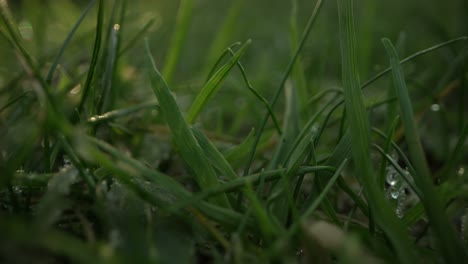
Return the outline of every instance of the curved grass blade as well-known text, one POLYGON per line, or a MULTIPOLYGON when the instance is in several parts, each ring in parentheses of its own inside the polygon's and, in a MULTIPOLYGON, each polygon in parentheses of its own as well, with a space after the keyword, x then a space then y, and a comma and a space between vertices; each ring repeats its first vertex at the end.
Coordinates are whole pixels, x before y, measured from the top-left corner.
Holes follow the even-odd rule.
POLYGON ((372 217, 383 230, 394 248, 401 263, 416 263, 416 258, 412 245, 409 240, 404 227, 392 210, 390 206, 384 199, 383 190, 378 187, 370 157, 370 127, 359 82, 359 76, 357 67, 356 42, 356 38, 354 26, 353 5, 353 0, 338 0, 338 8, 340 27, 340 41, 342 60, 342 72, 345 106, 349 122, 351 143, 351 151, 356 172, 366 194, 371 212, 372 217))
MULTIPOLYGON (((468 41, 468 36, 463 36, 458 38, 457 38, 444 42, 435 45, 425 49, 417 52, 403 59, 399 62, 402 65, 417 58, 421 56, 426 55, 441 48, 457 43, 461 41, 468 41)), ((391 71, 391 67, 389 67, 378 73, 360 85, 361 90, 362 89, 366 88, 376 81, 378 80, 387 74, 391 71)), ((340 100, 342 101, 338 102, 334 109, 337 110, 338 106, 344 103, 344 100, 340 100)))
POLYGON ((237 62, 244 53, 251 42, 251 40, 249 40, 236 52, 235 56, 231 57, 229 61, 216 72, 207 82, 203 87, 188 111, 187 116, 187 123, 192 124, 198 116, 202 109, 216 92, 220 87, 223 81, 227 75, 237 62))
POLYGON ((300 219, 294 223, 291 227, 287 233, 291 235, 298 231, 298 230, 303 222, 305 220, 315 211, 325 198, 327 194, 331 189, 341 175, 342 172, 346 166, 348 161, 348 159, 344 159, 333 175, 329 180, 324 188, 317 198, 314 201, 304 212, 300 217, 300 219))
MULTIPOLYGON (((242 76, 245 83, 248 88, 267 109, 270 114, 270 115, 279 135, 283 134, 282 133, 280 126, 275 114, 274 113, 267 100, 256 91, 251 84, 248 79, 244 68, 238 59, 237 64, 242 76)), ((228 49, 232 56, 235 56, 234 52, 229 47, 228 49)))
POLYGON ((423 196, 422 202, 424 206, 436 239, 437 244, 447 263, 456 263, 459 259, 464 259, 468 257, 467 253, 462 246, 444 212, 444 205, 442 200, 436 191, 432 183, 430 171, 422 148, 413 114, 413 110, 406 84, 405 78, 399 60, 396 50, 388 39, 383 39, 382 41, 388 54, 392 68, 392 73, 395 87, 398 98, 402 118, 402 122, 405 128, 405 138, 408 145, 409 153, 416 171, 416 173, 413 177, 417 186, 419 187, 423 196))
MULTIPOLYGON (((148 68, 152 89, 159 102, 161 111, 172 132, 173 139, 179 150, 183 158, 194 172, 195 174, 197 183, 202 190, 219 185, 218 180, 210 162, 195 138, 183 117, 178 107, 176 102, 162 76, 158 70, 150 52, 149 44, 146 40, 146 47, 148 68)), ((231 207, 226 196, 222 195, 216 199, 216 204, 231 207)))

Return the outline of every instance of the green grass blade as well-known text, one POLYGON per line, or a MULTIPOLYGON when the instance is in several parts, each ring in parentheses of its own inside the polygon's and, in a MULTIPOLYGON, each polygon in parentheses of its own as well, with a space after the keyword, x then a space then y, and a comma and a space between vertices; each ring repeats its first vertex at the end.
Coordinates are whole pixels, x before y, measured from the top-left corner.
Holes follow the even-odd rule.
POLYGON ((137 105, 121 109, 118 109, 110 111, 101 115, 96 115, 89 118, 87 119, 88 123, 98 123, 111 121, 115 119, 128 116, 144 109, 153 108, 154 110, 154 108, 158 109, 159 108, 159 104, 155 101, 149 101, 137 105))
POLYGON ((107 58, 106 65, 104 73, 102 85, 102 89, 98 97, 97 110, 97 114, 102 114, 112 108, 114 104, 115 98, 115 91, 112 90, 113 86, 113 81, 117 65, 118 52, 120 44, 120 30, 121 24, 116 24, 111 27, 110 32, 109 41, 107 49, 107 58))
POLYGON ((307 207, 304 212, 301 216, 299 220, 294 223, 289 230, 289 234, 292 234, 298 231, 300 227, 304 220, 305 220, 315 211, 325 198, 327 194, 331 189, 341 175, 342 172, 346 166, 348 161, 349 160, 345 159, 336 170, 332 177, 331 177, 322 191, 319 195, 310 206, 307 207))
MULTIPOLYGON (((323 0, 318 0, 304 30, 300 40, 297 48, 287 67, 279 85, 273 96, 269 106, 273 109, 277 101, 291 72, 295 65, 300 53, 301 52, 310 33, 319 12, 322 6, 323 0)), ((250 168, 254 158, 256 151, 257 146, 259 142, 265 128, 270 116, 269 111, 262 121, 257 131, 257 133, 253 147, 250 153, 249 159, 245 167, 244 171, 244 175, 249 174, 250 168)))
MULTIPOLYGON (((387 138, 385 142, 384 149, 383 148, 384 153, 389 153, 391 146, 393 136, 397 126, 398 126, 399 122, 399 116, 396 116, 390 126, 389 129, 387 138)), ((379 178, 380 178, 378 182, 381 188, 385 188, 385 178, 386 174, 385 172, 387 164, 385 159, 382 159, 380 167, 379 178)), ((394 106, 388 106, 391 108, 394 106)))
POLYGON ((218 70, 207 82, 203 87, 196 98, 192 105, 188 111, 187 116, 187 123, 192 124, 198 116, 200 112, 207 103, 217 91, 220 87, 223 81, 232 68, 234 67, 240 58, 244 53, 251 42, 249 39, 236 53, 235 56, 231 57, 229 61, 218 70))
MULTIPOLYGON (((281 136, 282 132, 275 114, 274 113, 267 100, 261 95, 257 92, 251 84, 248 79, 244 68, 240 62, 240 60, 238 60, 236 64, 240 71, 242 76, 245 83, 248 88, 261 103, 266 107, 272 118, 273 124, 274 122, 275 127, 281 136)), ((234 52, 229 47, 228 50, 231 54, 233 56, 235 56, 234 52)))
POLYGON ((405 130, 405 137, 409 151, 416 173, 413 177, 417 186, 419 187, 423 196, 422 203, 423 203, 436 239, 439 248, 445 259, 449 263, 455 263, 461 259, 465 259, 468 255, 463 248, 444 212, 444 205, 432 183, 430 171, 422 148, 413 114, 413 110, 402 68, 396 51, 389 39, 383 39, 382 41, 387 51, 392 69, 394 83, 399 102, 402 120, 405 130))
POLYGON ((68 45, 78 29, 82 22, 96 2, 96 0, 92 0, 88 5, 80 16, 79 18, 67 36, 65 40, 60 48, 58 53, 54 60, 54 61, 51 66, 46 77, 46 82, 50 85, 52 82, 52 78, 53 80, 54 73, 65 50, 68 45))
MULTIPOLYGON (((315 104, 310 108, 306 107, 309 96, 308 95, 309 93, 313 93, 313 91, 308 91, 307 83, 303 67, 302 62, 301 56, 299 56, 293 69, 293 76, 295 83, 295 88, 297 92, 299 100, 299 109, 303 115, 302 116, 302 120, 307 120, 307 118, 310 114, 315 112, 315 104)), ((297 13, 298 9, 298 5, 297 0, 292 0, 292 4, 290 20, 290 36, 291 50, 294 51, 298 48, 299 43, 298 42, 298 17, 297 13)))
POLYGON ((448 159, 448 162, 440 172, 436 178, 440 178, 442 182, 443 182, 448 179, 449 179, 449 176, 454 174, 456 169, 457 164, 462 161, 463 157, 466 153, 466 150, 465 143, 468 136, 468 122, 465 122, 460 135, 454 148, 448 159))
MULTIPOLYGON (((218 32, 209 49, 208 48, 209 52, 207 56, 207 60, 205 65, 209 66, 215 62, 218 55, 223 49, 230 41, 229 39, 233 32, 238 18, 241 13, 245 0, 236 0, 232 2, 230 8, 229 6, 229 11, 224 20, 220 28, 217 32, 218 32)), ((207 69, 203 72, 208 72, 207 69)))
POLYGON ((179 6, 174 33, 169 46, 170 47, 164 64, 163 76, 168 84, 172 83, 173 76, 180 56, 185 39, 189 29, 190 25, 194 2, 194 0, 180 0, 179 6))
POLYGON ((415 263, 416 259, 412 245, 408 239, 404 227, 394 213, 384 197, 382 189, 378 188, 376 179, 370 156, 370 127, 359 83, 359 76, 357 67, 356 44, 356 39, 354 26, 353 7, 353 0, 338 0, 338 9, 340 25, 340 42, 342 58, 342 72, 345 106, 349 123, 351 143, 351 151, 356 172, 363 187, 367 197, 372 216, 378 225, 382 228, 396 252, 399 259, 402 263, 415 263))
POLYGON ((151 27, 155 22, 156 21, 153 17, 153 19, 151 19, 143 26, 141 30, 137 32, 133 38, 120 50, 118 55, 119 57, 126 53, 129 50, 142 38, 145 36, 151 27))
POLYGON ((190 128, 197 141, 200 146, 203 150, 208 159, 215 168, 219 170, 224 176, 232 180, 233 180, 239 177, 235 172, 230 165, 219 151, 200 130, 195 128, 190 128))
MULTIPOLYGON (((93 79, 100 54, 102 38, 102 34, 104 21, 104 0, 99 0, 98 15, 97 14, 96 27, 95 40, 94 42, 93 51, 88 71, 85 83, 83 87, 83 92, 78 109, 80 115, 84 109, 85 104, 87 101, 90 91, 93 79)), ((91 108, 89 114, 93 115, 95 110, 91 108)))
MULTIPOLYGON (((419 57, 430 53, 444 47, 457 43, 461 41, 468 41, 468 36, 463 36, 457 38, 440 43, 425 49, 419 51, 399 61, 400 64, 404 64, 415 59, 419 57)), ((388 73, 392 71, 392 67, 391 66, 387 68, 378 73, 369 79, 365 82, 361 84, 361 89, 362 89, 368 86, 388 73)))
MULTIPOLYGON (((149 47, 149 43, 146 41, 147 62, 152 89, 159 102, 161 111, 172 132, 173 139, 179 150, 183 158, 194 172, 196 176, 197 183, 202 190, 212 187, 217 186, 219 183, 215 173, 208 159, 199 145, 183 117, 177 104, 162 76, 158 70, 152 57, 149 47)), ((226 196, 222 196, 217 199, 217 204, 229 207, 229 203, 226 196)))

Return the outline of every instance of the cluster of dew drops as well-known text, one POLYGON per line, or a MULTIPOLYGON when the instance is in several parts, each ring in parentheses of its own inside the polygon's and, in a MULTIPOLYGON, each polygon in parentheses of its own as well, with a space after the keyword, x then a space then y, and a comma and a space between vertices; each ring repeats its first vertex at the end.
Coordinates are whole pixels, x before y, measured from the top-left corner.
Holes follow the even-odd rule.
MULTIPOLYGON (((391 200, 395 200, 397 204, 396 207, 395 212, 398 217, 401 218, 404 216, 406 206, 408 197, 407 192, 406 194, 408 188, 406 183, 392 165, 388 165, 386 169, 386 182, 388 186, 385 193, 387 199, 391 200)), ((406 174, 410 172, 405 171, 406 174)))

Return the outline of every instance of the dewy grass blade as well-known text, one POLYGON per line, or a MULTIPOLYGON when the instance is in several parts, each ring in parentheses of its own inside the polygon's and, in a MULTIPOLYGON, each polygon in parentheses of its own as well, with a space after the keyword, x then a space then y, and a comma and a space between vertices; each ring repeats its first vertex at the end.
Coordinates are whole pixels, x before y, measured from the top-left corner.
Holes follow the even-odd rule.
POLYGON ((220 87, 223 81, 232 68, 234 67, 240 58, 244 53, 251 42, 251 40, 248 40, 225 65, 222 66, 207 82, 203 87, 188 111, 187 116, 187 123, 192 124, 198 116, 200 112, 207 103, 217 91, 220 87))
POLYGON ((370 156, 370 127, 359 83, 359 76, 357 67, 356 40, 354 25, 353 8, 353 0, 337 0, 338 4, 339 21, 340 29, 340 41, 342 60, 342 72, 345 106, 349 122, 351 143, 351 151, 356 172, 366 194, 373 219, 382 228, 396 252, 400 262, 405 263, 416 263, 416 257, 413 250, 413 246, 409 240, 404 227, 385 200, 382 189, 378 188, 370 156))
POLYGON ((170 48, 167 53, 167 57, 165 61, 163 75, 167 83, 171 84, 172 80, 182 49, 182 47, 185 41, 185 38, 188 32, 192 15, 194 0, 181 0, 179 4, 179 8, 173 37, 169 46, 170 48))
MULTIPOLYGON (((214 170, 211 165, 207 157, 204 153, 191 131, 178 107, 176 102, 162 76, 156 66, 151 54, 148 41, 146 41, 147 60, 150 80, 153 91, 159 102, 161 111, 172 132, 173 139, 179 150, 183 158, 195 173, 197 182, 200 188, 204 190, 208 188, 217 186, 219 183, 214 170)), ((230 207, 229 203, 226 196, 224 195, 216 198, 216 203, 226 207, 230 207)))
POLYGON ((422 148, 413 114, 413 109, 402 68, 396 51, 389 39, 383 39, 382 41, 389 56, 392 69, 394 83, 399 102, 402 120, 405 130, 405 137, 409 151, 416 173, 413 177, 423 196, 422 202, 424 206, 434 234, 436 242, 447 263, 455 263, 468 257, 467 253, 462 246, 461 241, 458 239, 452 226, 445 214, 443 201, 434 187, 432 183, 430 171, 422 148))

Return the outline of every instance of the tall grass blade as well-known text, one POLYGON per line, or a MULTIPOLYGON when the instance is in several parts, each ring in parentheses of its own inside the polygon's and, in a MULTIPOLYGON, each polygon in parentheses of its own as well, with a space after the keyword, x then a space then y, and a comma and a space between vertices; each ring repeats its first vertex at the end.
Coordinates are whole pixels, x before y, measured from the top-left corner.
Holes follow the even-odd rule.
MULTIPOLYGON (((183 158, 194 172, 199 186, 202 190, 212 187, 217 186, 219 183, 215 173, 207 157, 204 153, 183 117, 177 104, 162 76, 158 70, 152 57, 149 47, 149 43, 146 41, 147 62, 152 89, 159 102, 161 111, 172 132, 173 139, 179 150, 183 158)), ((217 204, 229 207, 229 203, 226 196, 223 195, 215 200, 217 204)))
MULTIPOLYGON (((309 114, 315 112, 315 104, 310 108, 306 107, 309 96, 308 97, 309 92, 307 89, 307 83, 303 67, 302 62, 301 56, 299 56, 293 69, 293 76, 295 88, 296 88, 299 100, 299 107, 298 107, 302 114, 302 120, 306 120, 309 114)), ((292 0, 292 4, 290 20, 290 36, 291 50, 294 51, 298 48, 299 43, 298 42, 298 17, 297 13, 298 9, 298 5, 297 0, 292 0)))
POLYGON ((207 103, 217 91, 220 87, 223 81, 232 68, 234 67, 240 58, 244 53, 251 42, 249 39, 236 53, 236 54, 212 76, 203 87, 192 104, 187 114, 187 123, 192 124, 198 116, 200 112, 207 103))
MULTIPOLYGON (((93 79, 100 54, 102 38, 102 34, 104 23, 104 0, 99 0, 98 13, 96 23, 96 29, 95 38, 92 55, 88 71, 85 83, 83 87, 83 92, 78 109, 78 114, 82 114, 89 95, 92 84, 93 79)), ((89 115, 94 115, 96 110, 91 108, 89 111, 89 115)))
POLYGON ((402 263, 414 263, 416 260, 413 247, 407 237, 404 227, 385 200, 382 189, 377 186, 377 181, 370 157, 370 127, 359 83, 360 81, 357 67, 356 48, 356 38, 354 25, 353 8, 353 0, 338 0, 338 8, 340 28, 340 41, 342 60, 342 72, 344 95, 345 106, 350 129, 351 147, 351 151, 356 172, 366 194, 373 219, 382 228, 396 252, 399 259, 402 263))
POLYGON ((413 114, 413 110, 402 68, 396 50, 387 38, 382 40, 388 54, 392 68, 393 79, 399 102, 402 120, 405 130, 405 139, 408 145, 409 153, 415 169, 416 173, 413 177, 417 186, 419 187, 423 196, 422 202, 424 206, 436 239, 436 242, 447 263, 455 263, 461 259, 465 259, 468 257, 467 253, 462 246, 445 214, 443 201, 434 187, 432 183, 430 171, 422 148, 413 114))
POLYGON ((173 77, 180 56, 185 39, 189 29, 194 4, 194 0, 181 0, 179 4, 179 8, 177 16, 176 23, 173 36, 171 40, 164 65, 163 75, 167 83, 171 85, 173 77))
MULTIPOLYGON (((230 6, 228 13, 225 18, 215 38, 211 44, 207 58, 206 64, 207 66, 211 65, 215 62, 218 55, 223 49, 230 41, 229 39, 233 31, 237 21, 240 13, 241 15, 242 7, 244 6, 245 0, 234 0, 230 6)), ((207 72, 208 69, 203 72, 207 72)))
MULTIPOLYGON (((310 33, 319 12, 322 6, 323 0, 318 0, 304 30, 299 42, 298 46, 285 71, 282 77, 281 81, 270 102, 271 109, 272 107, 273 109, 277 101, 291 72, 295 65, 300 53, 301 52, 310 33)), ((247 163, 244 170, 244 175, 249 174, 250 168, 254 158, 256 151, 257 146, 268 121, 270 116, 269 111, 265 116, 258 128, 254 143, 247 163)))
POLYGON ((46 77, 46 82, 50 85, 52 82, 52 78, 53 80, 54 73, 65 50, 68 45, 79 27, 84 19, 92 8, 96 2, 96 0, 94 0, 90 2, 74 25, 72 29, 67 36, 65 40, 60 48, 58 53, 54 60, 54 61, 51 66, 46 77))

